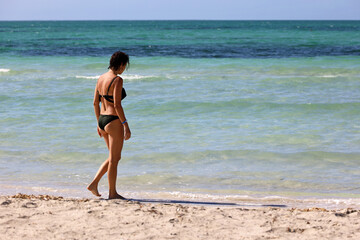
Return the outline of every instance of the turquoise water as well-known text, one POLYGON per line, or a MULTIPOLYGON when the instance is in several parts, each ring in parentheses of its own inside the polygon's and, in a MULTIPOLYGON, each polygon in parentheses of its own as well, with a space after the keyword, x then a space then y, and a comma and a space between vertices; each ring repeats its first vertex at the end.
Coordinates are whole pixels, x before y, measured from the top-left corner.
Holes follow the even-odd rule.
MULTIPOLYGON (((122 50, 130 54, 131 66, 122 76, 128 96, 122 103, 132 131, 132 138, 126 142, 118 172, 118 189, 130 196, 142 196, 146 194, 174 196, 220 196, 341 198, 354 199, 360 196, 360 21, 158 21, 92 21, 88 22, 0 22, 0 99, 2 104, 0 122, 0 194, 23 192, 49 193, 70 196, 91 196, 84 189, 108 155, 105 143, 97 135, 92 103, 94 87, 98 76, 107 70, 109 58, 114 51, 122 50)), ((101 182, 100 190, 106 194, 107 182, 106 175, 101 182)))

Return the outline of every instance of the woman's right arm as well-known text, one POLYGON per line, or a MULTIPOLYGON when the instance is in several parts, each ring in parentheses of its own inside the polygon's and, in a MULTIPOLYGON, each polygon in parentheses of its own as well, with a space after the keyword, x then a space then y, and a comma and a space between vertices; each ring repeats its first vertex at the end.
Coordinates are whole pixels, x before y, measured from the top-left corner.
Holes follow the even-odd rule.
POLYGON ((124 111, 121 104, 122 94, 123 83, 123 79, 120 77, 115 81, 114 88, 114 107, 117 114, 120 120, 124 127, 124 134, 125 140, 128 140, 131 136, 131 132, 125 116, 124 111))
MULTIPOLYGON (((97 84, 96 84, 94 96, 93 102, 95 115, 97 119, 97 123, 99 121, 100 111, 100 107, 99 94, 97 86, 97 84)), ((100 132, 99 127, 97 127, 97 131, 100 137, 102 137, 102 136, 100 132)))
POLYGON ((95 115, 96 115, 97 121, 99 120, 100 112, 100 108, 99 103, 100 105, 99 97, 99 93, 97 88, 97 84, 96 84, 94 96, 93 102, 95 115))

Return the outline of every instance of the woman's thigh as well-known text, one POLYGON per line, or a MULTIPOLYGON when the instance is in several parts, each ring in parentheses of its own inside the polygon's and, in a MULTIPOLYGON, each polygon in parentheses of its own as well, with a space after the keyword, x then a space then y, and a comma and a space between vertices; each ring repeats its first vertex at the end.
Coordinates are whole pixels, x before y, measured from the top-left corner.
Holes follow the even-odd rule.
POLYGON ((102 136, 103 137, 108 149, 109 149, 109 137, 108 132, 107 134, 104 130, 100 129, 100 132, 102 136))
POLYGON ((124 137, 124 131, 123 126, 120 121, 121 120, 115 120, 106 125, 105 130, 108 136, 109 156, 111 161, 112 160, 120 160, 121 156, 121 152, 123 147, 124 137))

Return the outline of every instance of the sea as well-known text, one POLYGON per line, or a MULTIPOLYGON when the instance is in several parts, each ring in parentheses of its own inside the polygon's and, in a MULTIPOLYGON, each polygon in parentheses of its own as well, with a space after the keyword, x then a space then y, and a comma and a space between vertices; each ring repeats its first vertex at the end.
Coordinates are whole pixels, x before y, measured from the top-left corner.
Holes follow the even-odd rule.
MULTIPOLYGON (((98 77, 106 71, 113 51, 125 51, 130 57, 130 66, 122 75, 127 96, 122 103, 132 134, 131 139, 125 142, 118 168, 117 189, 125 197, 141 199, 174 199, 191 201, 230 202, 245 205, 261 205, 265 203, 283 204, 287 206, 348 207, 360 208, 360 21, 0 21, 0 195, 10 195, 18 193, 54 195, 79 198, 95 198, 86 188, 109 153, 103 139, 97 135, 97 124, 93 108, 93 94, 98 77)), ((99 183, 99 191, 106 199, 108 191, 107 174, 99 183)))

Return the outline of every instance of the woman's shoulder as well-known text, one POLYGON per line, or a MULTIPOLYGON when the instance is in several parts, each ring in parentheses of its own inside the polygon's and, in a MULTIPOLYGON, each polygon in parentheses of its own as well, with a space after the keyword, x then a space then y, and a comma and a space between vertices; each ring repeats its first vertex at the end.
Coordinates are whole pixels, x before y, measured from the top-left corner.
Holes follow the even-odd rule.
POLYGON ((110 78, 110 82, 111 80, 114 84, 117 83, 115 84, 119 83, 122 83, 123 81, 122 77, 121 77, 117 75, 118 76, 113 76, 110 78))
POLYGON ((101 75, 98 77, 98 82, 108 82, 110 81, 115 77, 108 74, 109 73, 105 73, 101 75))
POLYGON ((113 84, 118 83, 116 82, 123 83, 123 81, 122 77, 121 77, 117 75, 115 76, 116 75, 111 75, 107 73, 103 73, 105 74, 100 75, 98 79, 98 83, 102 84, 106 84, 106 85, 110 83, 113 84))
POLYGON ((106 73, 103 74, 98 77, 98 82, 104 81, 103 80, 105 77, 106 73))

